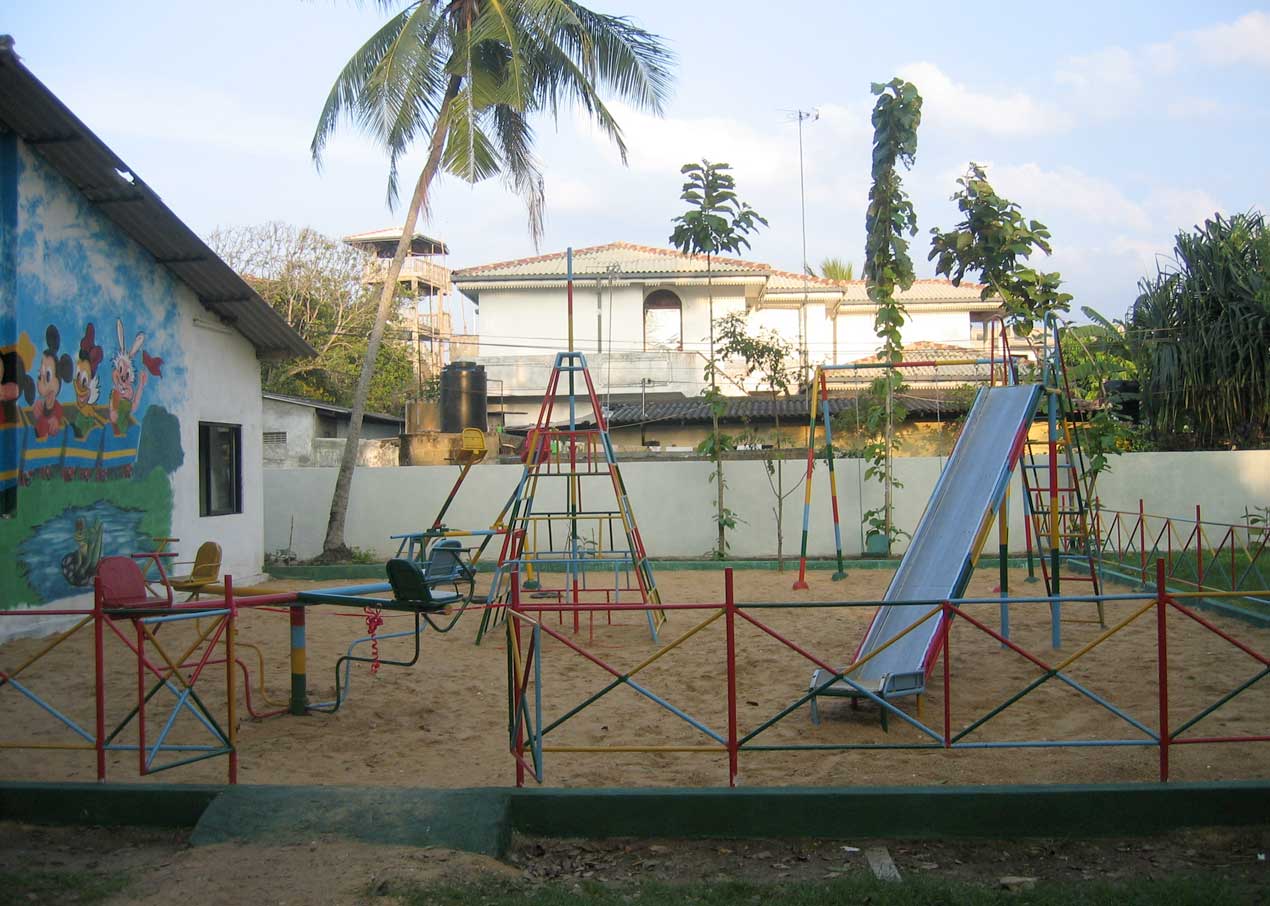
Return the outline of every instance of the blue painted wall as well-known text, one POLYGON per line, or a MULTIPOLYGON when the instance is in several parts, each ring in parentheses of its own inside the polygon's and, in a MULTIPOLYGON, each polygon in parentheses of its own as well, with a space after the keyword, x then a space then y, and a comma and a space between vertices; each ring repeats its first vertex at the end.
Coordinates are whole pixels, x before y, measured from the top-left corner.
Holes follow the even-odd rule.
POLYGON ((98 557, 157 548, 172 526, 173 475, 184 459, 178 418, 188 395, 182 335, 182 286, 147 253, 127 238, 68 182, 11 134, 0 138, 0 283, 6 300, 0 312, 0 352, 5 366, 0 388, 0 504, 9 514, 0 525, 0 608, 39 604, 87 592, 98 557))

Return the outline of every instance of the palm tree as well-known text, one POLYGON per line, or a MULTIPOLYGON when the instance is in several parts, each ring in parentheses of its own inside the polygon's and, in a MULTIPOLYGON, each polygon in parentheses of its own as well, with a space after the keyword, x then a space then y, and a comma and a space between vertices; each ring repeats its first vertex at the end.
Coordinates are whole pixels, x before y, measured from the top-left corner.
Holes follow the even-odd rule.
POLYGON ((854 280, 854 264, 837 256, 824 258, 821 262, 819 275, 814 268, 808 267, 809 273, 813 276, 818 276, 838 282, 850 282, 854 280))
POLYGON ((420 212, 426 209, 431 182, 442 169, 473 183, 498 175, 527 202, 530 232, 536 246, 542 234, 544 184, 533 150, 532 115, 545 112, 554 117, 568 104, 580 105, 616 144, 625 163, 626 148, 620 127, 600 95, 610 94, 659 115, 669 89, 671 56, 658 37, 622 17, 597 13, 571 0, 416 0, 406 3, 378 0, 391 17, 350 59, 338 76, 322 109, 310 149, 319 168, 324 146, 344 119, 361 129, 389 153, 388 197, 390 204, 397 198, 399 161, 419 141, 426 141, 428 154, 411 196, 401 236, 386 277, 353 403, 347 441, 336 482, 322 557, 345 556, 344 525, 363 415, 373 367, 420 212))

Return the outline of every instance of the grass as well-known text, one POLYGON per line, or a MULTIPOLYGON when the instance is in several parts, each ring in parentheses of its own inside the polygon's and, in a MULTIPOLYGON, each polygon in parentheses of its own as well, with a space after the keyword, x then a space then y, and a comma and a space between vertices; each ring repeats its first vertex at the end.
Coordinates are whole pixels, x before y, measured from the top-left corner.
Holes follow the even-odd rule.
POLYGON ((127 876, 121 873, 104 875, 80 871, 35 871, 0 871, 0 906, 28 906, 32 903, 64 903, 87 904, 98 903, 123 890, 128 882, 127 876))
POLYGON ((677 885, 647 882, 636 886, 608 886, 589 881, 577 885, 555 882, 537 886, 485 880, 464 884, 394 886, 391 890, 376 892, 393 894, 401 903, 416 906, 478 906, 497 903, 503 906, 654 906, 677 904, 696 906, 740 906, 770 904, 788 906, 844 906, 867 903, 871 906, 924 906, 937 903, 946 906, 1080 906, 1098 904, 1169 904, 1175 906, 1255 903, 1263 892, 1250 884, 1207 876, 1181 876, 1169 879, 1110 882, 1050 882, 1016 893, 996 888, 960 882, 911 877, 898 884, 881 882, 862 873, 838 879, 776 885, 734 881, 677 885))

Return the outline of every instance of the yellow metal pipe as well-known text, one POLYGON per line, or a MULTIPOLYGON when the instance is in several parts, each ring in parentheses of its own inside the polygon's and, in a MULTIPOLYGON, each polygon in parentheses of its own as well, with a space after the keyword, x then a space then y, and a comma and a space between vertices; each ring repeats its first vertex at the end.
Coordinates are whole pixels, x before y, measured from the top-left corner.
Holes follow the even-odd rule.
POLYGON ((727 746, 655 745, 643 746, 635 745, 589 746, 553 745, 549 746, 545 745, 541 748, 544 753, 598 753, 615 752, 638 753, 672 752, 683 753, 700 753, 715 754, 727 752, 727 746))
POLYGON ((83 618, 72 627, 56 637, 30 657, 17 668, 7 673, 7 678, 14 679, 28 667, 55 648, 81 628, 92 620, 94 616, 90 615, 83 618))
POLYGON ((724 610, 718 610, 706 619, 669 643, 664 647, 650 656, 627 673, 627 678, 632 677, 667 653, 710 625, 724 615, 724 610))
POLYGON ((1053 669, 1057 671, 1063 670, 1076 660, 1149 611, 1157 606, 1157 602, 1149 601, 1132 614, 1114 626, 1109 628, 1068 657, 1053 669))
POLYGON ((919 626, 932 616, 942 611, 942 605, 937 605, 928 612, 885 643, 860 660, 849 665, 842 672, 844 676, 848 675, 858 669, 919 626))

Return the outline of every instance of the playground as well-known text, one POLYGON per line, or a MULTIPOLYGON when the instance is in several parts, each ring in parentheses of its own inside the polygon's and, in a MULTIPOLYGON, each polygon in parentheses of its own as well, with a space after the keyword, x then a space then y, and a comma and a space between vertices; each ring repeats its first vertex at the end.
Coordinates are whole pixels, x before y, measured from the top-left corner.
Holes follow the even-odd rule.
MULTIPOLYGON (((450 633, 423 632, 422 655, 413 667, 352 665, 347 699, 337 713, 252 719, 244 709, 237 733, 239 782, 251 783, 395 785, 439 787, 504 786, 515 782, 515 765, 507 750, 506 638, 500 633, 474 646, 475 614, 468 614, 450 633)), ((1056 748, 847 751, 741 751, 738 784, 806 786, 1112 782, 1155 779, 1159 765, 1156 745, 1082 745, 1056 748)), ((576 751, 544 754, 544 783, 553 786, 720 786, 729 779, 726 751, 656 751, 659 746, 697 746, 711 741, 667 709, 628 689, 617 689, 545 737, 550 744, 581 747, 649 747, 655 751, 576 751)), ((809 570, 810 591, 798 594, 794 607, 749 610, 789 641, 820 657, 846 662, 868 626, 873 607, 814 607, 812 603, 878 599, 892 571, 861 568, 835 583, 829 570, 809 570)), ((1157 629, 1153 612, 1126 627, 1073 663, 1070 676, 1135 719, 1153 725, 1158 714, 1157 629)), ((968 740, 1065 741, 1129 739, 1138 734, 1118 716, 1064 685, 1050 681, 1008 708, 968 740)), ((951 723, 959 729, 1006 700, 1041 673, 1036 666, 965 620, 950 632, 951 723)), ((1204 627, 1178 614, 1167 623, 1173 724, 1214 702, 1256 673, 1256 662, 1204 627)), ((710 727, 727 725, 725 626, 718 619, 644 670, 641 685, 710 727)), ((743 737, 805 692, 813 663, 744 621, 738 621, 736 676, 738 729, 743 737)), ((754 740, 765 745, 923 745, 924 735, 892 714, 885 731, 875 703, 821 698, 821 724, 813 725, 805 704, 754 740)), ((582 614, 579 632, 547 615, 542 623, 600 659, 628 671, 697 625, 710 611, 672 610, 655 644, 640 613, 582 614)), ((250 705, 258 714, 287 708, 290 621, 284 612, 242 610, 237 657, 251 668, 250 705), (257 646, 266 666, 262 691, 255 653, 242 643, 257 646)), ((51 652, 25 681, 74 720, 92 725, 91 635, 84 632, 51 652)), ((314 704, 335 698, 335 661, 366 628, 362 610, 322 606, 308 609, 308 696, 314 704)), ((547 637, 540 660, 544 714, 552 720, 606 686, 611 676, 561 641, 547 637)), ((1171 747, 1171 780, 1270 778, 1270 764, 1251 743, 1171 747)), ((7 780, 93 780, 91 751, 4 749, 0 769, 7 780)), ((1270 723, 1270 699, 1244 694, 1196 726, 1196 736, 1244 735, 1270 723)), ((658 581, 666 602, 721 602, 725 575, 719 570, 661 570, 658 581)), ((1012 642, 1049 660, 1050 609, 1044 604, 1015 604, 1010 617, 1012 642)), ((748 570, 733 574, 740 605, 790 599, 791 572, 748 570)), ((1071 603, 1065 608, 1063 653, 1071 654, 1103 634, 1093 604, 1071 603)), ((136 676, 132 659, 109 656, 110 714, 125 710, 136 676)), ((27 724, 30 743, 52 745, 68 734, 28 703, 8 726, 27 724)), ((188 783, 224 780, 224 760, 207 760, 153 776, 188 783)), ((1270 631, 1212 615, 1204 617, 1256 649, 1270 649, 1270 631)), ((996 570, 981 570, 966 589, 966 597, 995 598, 996 570)), ((134 754, 109 753, 107 777, 135 779, 134 754)), ((194 626, 170 625, 158 637, 175 651, 195 640, 194 626)), ((19 640, 0 649, 7 664, 30 656, 47 640, 19 640)), ((945 705, 939 682, 922 698, 921 713, 936 725, 945 705)), ((413 637, 382 640, 383 661, 410 659, 413 637)), ((1109 628, 1138 609, 1138 602, 1112 601, 1104 605, 1109 628)), ((225 714, 222 671, 205 701, 219 721, 225 714)), ((998 604, 965 604, 966 613, 995 628, 998 604)), ((384 635, 411 627, 410 615, 385 612, 384 635)), ((198 726, 186 714, 176 729, 194 742, 198 726)), ((1027 570, 1015 568, 1010 582, 1026 591, 1027 570)), ((913 717, 919 710, 909 698, 897 705, 913 717)), ((1112 585, 1108 594, 1129 593, 1129 587, 1112 585)), ((238 707, 248 706, 240 683, 238 707)))

